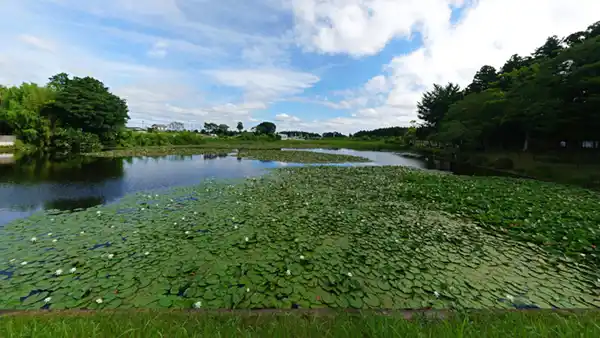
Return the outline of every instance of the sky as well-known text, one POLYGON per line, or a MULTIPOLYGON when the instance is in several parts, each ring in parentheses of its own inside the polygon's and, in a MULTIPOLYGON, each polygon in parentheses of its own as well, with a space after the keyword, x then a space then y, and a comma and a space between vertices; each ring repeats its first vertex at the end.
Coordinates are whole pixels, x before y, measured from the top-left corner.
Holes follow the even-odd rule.
POLYGON ((513 54, 528 55, 551 35, 565 36, 600 20, 600 1, 595 0, 86 0, 0 0, 0 84, 17 85, 23 82, 46 83, 50 76, 62 72, 81 77, 92 76, 102 81, 115 94, 127 100, 130 112, 129 125, 144 127, 178 121, 191 129, 201 129, 204 122, 225 123, 234 128, 239 120, 249 129, 262 121, 274 121, 278 130, 333 131, 348 133, 381 127, 404 126, 417 119, 416 105, 422 94, 436 83, 452 82, 466 86, 480 67, 487 64, 498 68, 513 54))

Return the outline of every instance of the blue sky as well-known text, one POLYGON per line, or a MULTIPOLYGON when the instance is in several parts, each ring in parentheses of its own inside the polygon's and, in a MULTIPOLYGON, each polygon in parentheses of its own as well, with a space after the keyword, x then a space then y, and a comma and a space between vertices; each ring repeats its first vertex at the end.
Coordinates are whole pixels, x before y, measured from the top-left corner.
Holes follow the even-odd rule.
POLYGON ((29 82, 45 83, 49 76, 62 71, 78 76, 93 76, 101 80, 116 94, 128 100, 132 126, 179 121, 194 128, 206 122, 226 123, 233 127, 240 120, 249 128, 264 120, 274 121, 280 130, 337 131, 346 133, 386 126, 407 125, 416 118, 415 106, 422 93, 435 83, 456 82, 465 86, 484 63, 499 67, 512 53, 528 54, 551 34, 564 35, 584 28, 598 19, 594 13, 600 13, 600 2, 593 0, 531 0, 526 2, 513 0, 135 0, 6 0, 0 3, 3 19, 0 23, 0 83, 11 85, 29 82))

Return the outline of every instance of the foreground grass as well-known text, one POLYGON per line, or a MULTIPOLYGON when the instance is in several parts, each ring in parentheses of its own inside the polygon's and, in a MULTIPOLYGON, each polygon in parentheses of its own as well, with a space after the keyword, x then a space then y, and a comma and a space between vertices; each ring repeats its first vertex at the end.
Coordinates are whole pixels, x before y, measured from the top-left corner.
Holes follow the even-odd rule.
POLYGON ((430 318, 419 315, 408 321, 401 315, 353 314, 321 315, 284 313, 280 314, 216 314, 197 312, 148 312, 110 312, 74 314, 46 314, 6 316, 0 320, 0 334, 3 338, 22 337, 50 338, 63 337, 138 337, 142 338, 151 337, 286 337, 431 337, 439 338, 454 337, 499 337, 545 338, 558 337, 600 337, 599 312, 563 313, 543 312, 481 313, 455 314, 446 319, 430 318))

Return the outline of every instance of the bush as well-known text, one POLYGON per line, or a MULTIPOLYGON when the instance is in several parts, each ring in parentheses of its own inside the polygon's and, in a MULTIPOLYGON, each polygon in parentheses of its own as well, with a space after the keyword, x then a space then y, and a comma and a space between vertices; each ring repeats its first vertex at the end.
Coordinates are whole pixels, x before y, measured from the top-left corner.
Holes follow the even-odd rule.
POLYGON ((51 146, 54 151, 62 153, 81 153, 96 152, 102 150, 102 144, 98 135, 90 133, 87 133, 77 129, 63 129, 61 128, 56 130, 51 140, 51 146))

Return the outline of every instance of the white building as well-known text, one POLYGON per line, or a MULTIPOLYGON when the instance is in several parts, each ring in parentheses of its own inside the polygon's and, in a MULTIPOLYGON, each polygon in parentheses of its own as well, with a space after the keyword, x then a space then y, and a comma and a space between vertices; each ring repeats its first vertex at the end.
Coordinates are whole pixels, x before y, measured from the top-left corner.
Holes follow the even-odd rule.
POLYGON ((16 140, 16 136, 0 135, 0 147, 10 147, 14 146, 16 140))

